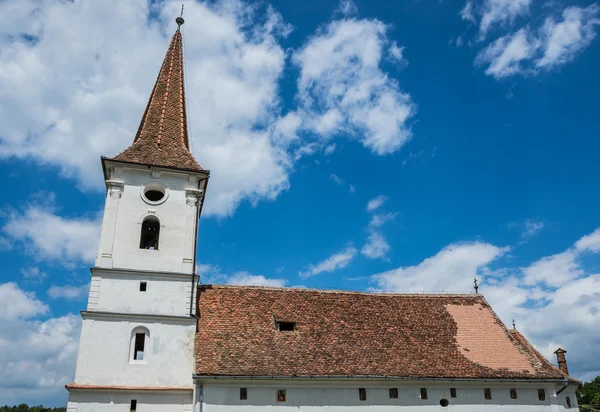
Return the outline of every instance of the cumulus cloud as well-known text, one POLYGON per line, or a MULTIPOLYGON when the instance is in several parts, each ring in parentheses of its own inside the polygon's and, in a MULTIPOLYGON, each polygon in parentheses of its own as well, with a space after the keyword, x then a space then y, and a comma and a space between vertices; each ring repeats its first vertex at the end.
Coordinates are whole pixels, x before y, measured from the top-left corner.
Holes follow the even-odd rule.
POLYGON ((515 32, 500 37, 483 49, 477 56, 475 61, 476 65, 487 65, 485 73, 498 79, 516 75, 535 75, 544 70, 549 70, 565 64, 572 60, 583 50, 590 45, 596 34, 596 26, 600 24, 598 16, 600 8, 594 4, 585 8, 571 6, 564 9, 558 21, 553 15, 546 18, 542 27, 535 29, 526 26, 515 32))
POLYGON ((48 276, 45 272, 34 266, 29 266, 21 269, 20 272, 23 278, 27 280, 41 282, 48 276))
POLYGON ((368 234, 367 241, 361 249, 361 253, 365 256, 371 259, 384 258, 391 249, 391 247, 381 231, 382 226, 387 222, 393 220, 397 215, 397 213, 374 213, 383 206, 383 204, 388 200, 388 196, 380 195, 368 201, 366 208, 367 212, 373 213, 366 230, 368 234))
POLYGON ((426 259, 417 265, 397 268, 389 271, 373 275, 372 279, 380 290, 385 291, 463 291, 472 289, 473 278, 481 274, 480 270, 505 253, 508 249, 495 246, 488 243, 476 242, 455 243, 446 247, 433 256, 426 259))
POLYGON ((4 365, 0 371, 0 404, 8 404, 21 403, 24 398, 31 404, 64 405, 66 401, 65 385, 73 380, 80 328, 80 317, 69 314, 64 316, 43 320, 39 319, 48 313, 48 306, 37 299, 33 293, 22 290, 14 283, 0 284, 0 301, 4 302, 0 310, 0 365, 4 365))
POLYGON ((22 211, 13 211, 8 214, 6 222, 1 229, 8 237, 22 245, 27 253, 31 254, 37 260, 57 261, 68 266, 93 262, 97 252, 97 247, 100 231, 101 218, 98 214, 94 217, 60 217, 53 206, 47 205, 30 204, 22 211))
POLYGON ((304 271, 301 271, 297 274, 302 278, 306 278, 314 276, 324 272, 333 272, 336 270, 344 268, 350 263, 357 253, 357 249, 353 246, 350 245, 341 251, 332 255, 326 259, 316 264, 309 265, 304 271))
POLYGON ((294 52, 293 61, 301 70, 298 86, 299 112, 303 113, 304 121, 303 128, 327 139, 342 132, 358 139, 368 148, 380 155, 391 153, 401 148, 411 137, 409 121, 417 109, 409 94, 402 91, 397 81, 389 77, 380 67, 382 60, 386 57, 403 60, 402 48, 388 39, 387 34, 390 28, 379 20, 345 18, 333 21, 321 28, 301 49, 294 52))

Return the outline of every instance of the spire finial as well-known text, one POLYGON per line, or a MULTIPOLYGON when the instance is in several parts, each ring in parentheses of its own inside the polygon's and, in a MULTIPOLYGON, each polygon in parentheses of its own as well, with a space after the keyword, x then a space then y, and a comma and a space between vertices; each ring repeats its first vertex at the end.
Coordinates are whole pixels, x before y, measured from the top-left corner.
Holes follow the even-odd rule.
POLYGON ((513 329, 516 330, 515 320, 513 318, 512 323, 513 329))
POLYGON ((184 21, 183 17, 184 5, 182 4, 181 12, 180 16, 176 18, 176 22, 178 26, 178 32, 180 29, 181 25, 183 25, 185 21, 184 21))
POLYGON ((478 282, 477 278, 474 278, 474 287, 476 295, 478 292, 478 287, 479 289, 477 282, 478 282))

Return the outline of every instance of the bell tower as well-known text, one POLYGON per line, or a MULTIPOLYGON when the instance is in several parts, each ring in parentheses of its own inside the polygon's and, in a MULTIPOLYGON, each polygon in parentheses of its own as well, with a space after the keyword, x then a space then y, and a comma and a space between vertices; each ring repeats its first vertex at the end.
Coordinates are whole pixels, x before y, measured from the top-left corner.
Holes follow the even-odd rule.
POLYGON ((66 385, 69 392, 68 411, 102 411, 149 410, 143 406, 149 404, 154 411, 191 411, 193 406, 194 339, 196 326, 196 298, 198 278, 195 268, 197 230, 210 172, 202 168, 190 152, 184 81, 181 25, 184 19, 179 16, 177 30, 173 36, 133 142, 128 148, 113 158, 101 157, 106 185, 106 198, 98 254, 93 269, 87 308, 82 314, 83 322, 74 384, 66 385))

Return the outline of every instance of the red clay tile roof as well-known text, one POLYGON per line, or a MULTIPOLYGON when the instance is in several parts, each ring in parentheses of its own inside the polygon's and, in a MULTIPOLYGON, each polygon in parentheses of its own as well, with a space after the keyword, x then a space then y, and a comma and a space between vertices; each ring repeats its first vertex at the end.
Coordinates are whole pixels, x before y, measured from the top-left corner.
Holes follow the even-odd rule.
POLYGON ((535 379, 564 379, 564 375, 532 348, 521 334, 507 330, 481 295, 448 295, 384 294, 256 287, 200 285, 198 297, 198 329, 195 345, 197 375, 244 376, 380 376, 412 378, 535 379), (296 322, 296 331, 280 332, 276 327, 276 321, 296 322))
POLYGON ((187 125, 183 66, 182 39, 179 29, 173 36, 163 63, 136 135, 132 145, 112 159, 148 165, 161 166, 200 171, 203 169, 194 158, 189 149, 189 139, 187 125))

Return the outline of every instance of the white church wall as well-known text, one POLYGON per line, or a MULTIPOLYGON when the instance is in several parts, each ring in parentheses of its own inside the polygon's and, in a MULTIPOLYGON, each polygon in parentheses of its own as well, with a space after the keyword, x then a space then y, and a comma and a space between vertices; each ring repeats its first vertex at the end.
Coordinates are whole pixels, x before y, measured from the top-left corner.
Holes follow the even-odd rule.
POLYGON ((92 278, 92 285, 94 285, 94 298, 88 302, 88 310, 93 311, 184 316, 196 313, 192 298, 192 291, 196 288, 197 278, 193 280, 191 275, 164 275, 153 273, 125 272, 100 270, 95 269, 92 278), (145 291, 140 290, 141 281, 145 283, 145 291))
POLYGON ((137 405, 137 410, 145 412, 189 412, 193 410, 192 397, 192 391, 175 393, 160 391, 149 391, 145 392, 127 391, 112 392, 102 391, 79 391, 74 391, 70 394, 67 412, 128 412, 130 409, 131 401, 136 399, 137 405))
POLYGON ((450 398, 450 386, 425 383, 407 386, 398 384, 382 383, 377 386, 371 383, 341 386, 324 383, 321 387, 286 383, 265 385, 248 382, 235 385, 214 383, 204 383, 202 390, 202 404, 197 405, 196 412, 247 412, 268 410, 275 412, 292 411, 325 412, 401 411, 409 410, 430 411, 451 410, 464 412, 495 411, 552 412, 565 411, 577 411, 574 389, 565 390, 557 396, 553 396, 555 385, 519 386, 483 386, 473 387, 453 385, 457 390, 457 398, 450 398), (277 389, 286 389, 286 402, 276 402, 277 389), (390 399, 388 388, 398 388, 398 399, 390 399), (546 390, 546 398, 543 402, 538 399, 538 391, 541 387, 546 390), (247 387, 247 400, 240 400, 240 387, 247 387), (492 400, 485 400, 484 387, 491 387, 492 400), (359 400, 359 391, 361 387, 366 389, 367 397, 365 401, 359 400), (428 399, 420 399, 420 387, 427 388, 428 399), (517 389, 517 399, 510 399, 510 387, 517 389), (566 409, 566 396, 571 398, 574 408, 566 409), (449 407, 440 406, 440 399, 448 399, 449 407))
POLYGON ((197 190, 197 181, 190 182, 190 175, 165 172, 153 176, 150 169, 123 168, 118 176, 111 176, 112 181, 119 181, 123 188, 114 197, 110 189, 108 192, 99 253, 96 263, 97 267, 192 273, 193 269, 193 245, 196 233, 196 202, 194 197, 190 201, 190 193, 197 190), (152 215, 160 221, 160 232, 158 250, 140 249, 140 236, 143 219, 152 215), (155 203, 145 201, 142 196, 143 186, 151 183, 163 184, 167 187, 165 199, 155 203))
POLYGON ((196 327, 194 319, 184 320, 162 318, 144 319, 92 319, 84 317, 75 380, 75 384, 164 387, 190 387, 194 364, 193 347, 196 327), (148 334, 145 343, 143 360, 133 360, 132 340, 135 328, 147 328, 148 334))

